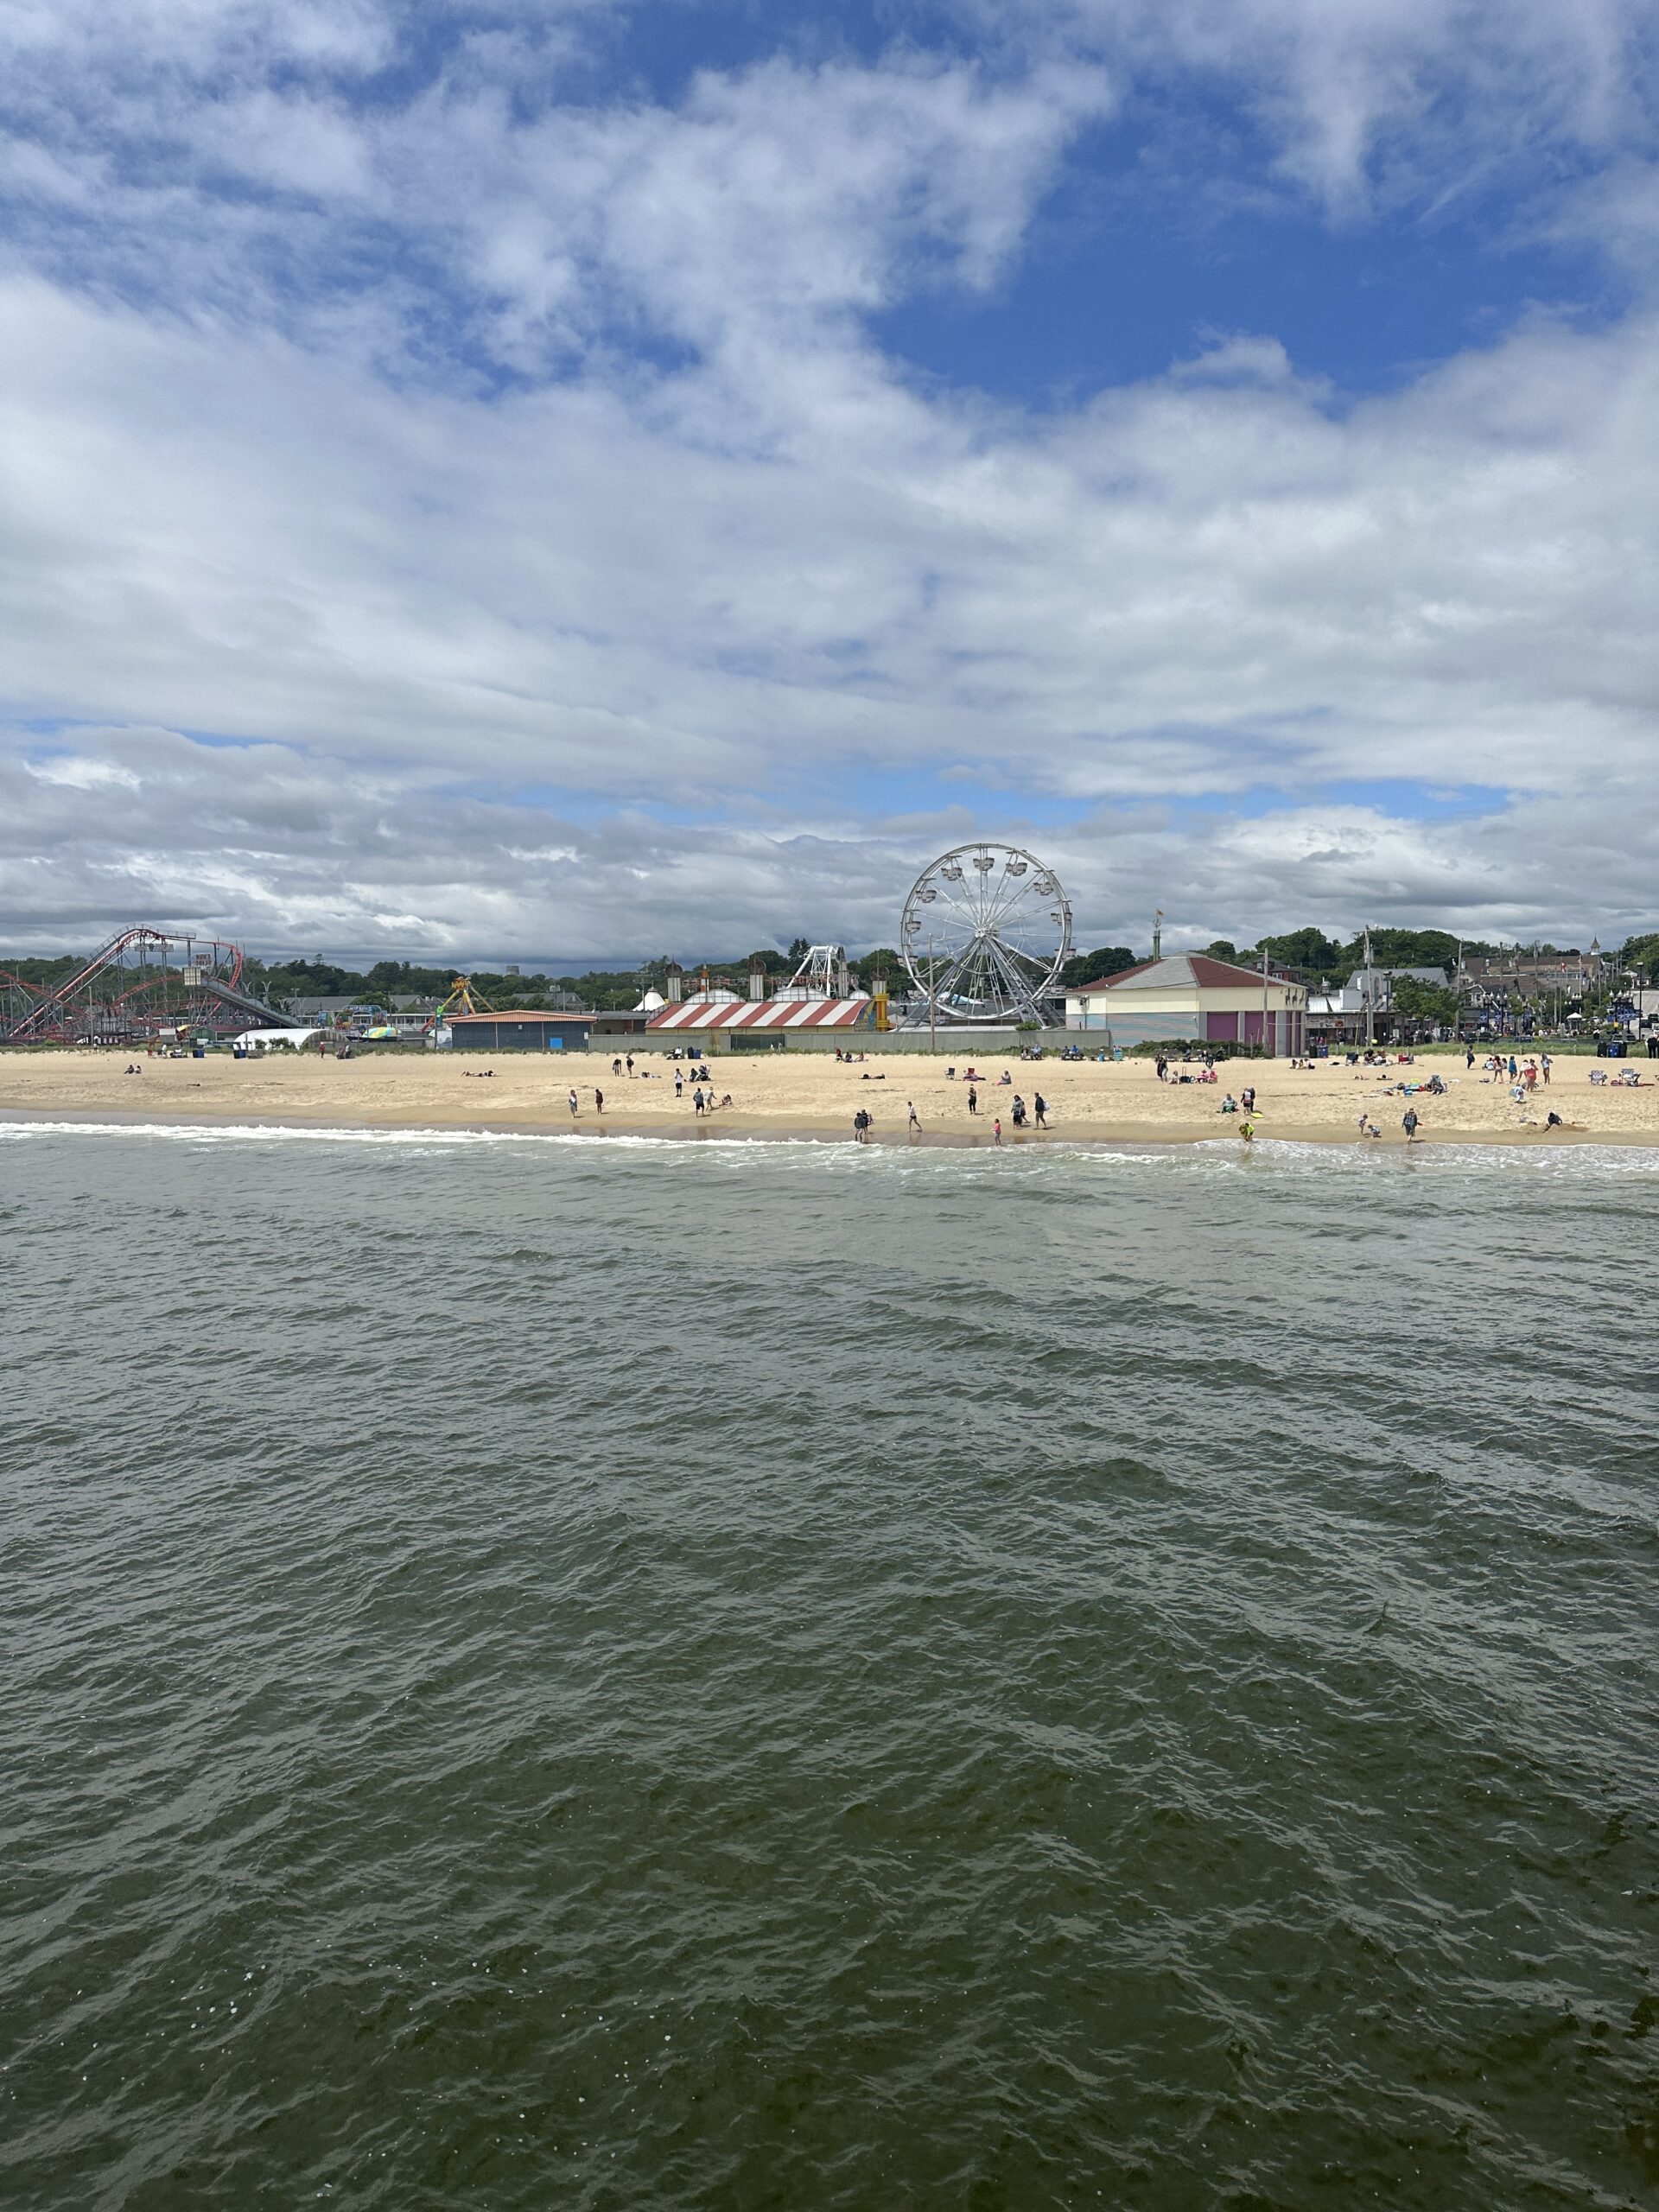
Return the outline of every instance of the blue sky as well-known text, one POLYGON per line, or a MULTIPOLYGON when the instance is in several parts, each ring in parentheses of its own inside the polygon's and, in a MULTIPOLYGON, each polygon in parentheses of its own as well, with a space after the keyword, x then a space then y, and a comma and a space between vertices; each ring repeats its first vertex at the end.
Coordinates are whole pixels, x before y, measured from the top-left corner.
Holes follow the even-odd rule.
POLYGON ((1651 11, 1615 0, 1432 6, 1427 0, 1097 0, 759 8, 575 0, 200 0, 14 1, 0 11, 0 305, 16 339, 1 365, 0 938, 16 948, 80 940, 133 918, 207 924, 264 948, 542 957, 828 935, 883 942, 911 875, 942 846, 977 832, 1033 841, 1065 879, 1085 938, 1141 943, 1156 906, 1170 941, 1421 918, 1480 935, 1603 937, 1654 921, 1655 46, 1651 11))

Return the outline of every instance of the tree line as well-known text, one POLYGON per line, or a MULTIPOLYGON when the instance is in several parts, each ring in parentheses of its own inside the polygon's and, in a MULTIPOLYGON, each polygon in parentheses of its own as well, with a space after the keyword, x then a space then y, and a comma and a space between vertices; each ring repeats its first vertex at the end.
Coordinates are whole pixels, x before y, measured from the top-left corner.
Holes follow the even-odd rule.
MULTIPOLYGON (((385 1006, 395 996, 441 1000, 457 979, 456 967, 386 959, 361 970, 313 957, 273 961, 247 958, 242 988, 270 1004, 305 997, 334 997, 385 1006)), ((664 991, 671 959, 664 953, 635 968, 564 975, 475 969, 469 973, 474 990, 496 1006, 544 1009, 563 991, 598 1011, 634 1007, 647 988, 664 991)), ((1251 947, 1219 938, 1199 949, 1207 957, 1251 967, 1264 955, 1318 988, 1344 981, 1364 963, 1364 932, 1338 939, 1311 925, 1262 938, 1251 947)), ((1379 927, 1370 931, 1373 961, 1380 967, 1454 967, 1460 940, 1446 930, 1379 927)), ((799 936, 785 949, 763 947, 750 954, 688 959, 679 963, 689 978, 705 968, 742 992, 753 965, 760 968, 771 989, 793 972, 810 947, 799 936)), ((1071 988, 1122 972, 1150 957, 1122 944, 1080 952, 1064 965, 1061 981, 1071 988)), ((84 964, 87 955, 13 956, 0 951, 0 964, 36 991, 48 991, 66 982, 84 964)), ((884 973, 896 994, 906 985, 899 951, 883 946, 849 960, 854 988, 868 991, 884 973)), ((1618 964, 1659 987, 1659 928, 1627 938, 1618 956, 1618 964)), ((1401 1011, 1423 1018, 1452 1019, 1439 1004, 1453 995, 1407 978, 1395 987, 1395 1003, 1401 1011)), ((1493 957, 1508 948, 1480 939, 1464 938, 1464 954, 1493 957)), ((110 991, 128 987, 111 971, 110 991)), ((1547 945, 1537 949, 1546 958, 1557 950, 1547 945)))

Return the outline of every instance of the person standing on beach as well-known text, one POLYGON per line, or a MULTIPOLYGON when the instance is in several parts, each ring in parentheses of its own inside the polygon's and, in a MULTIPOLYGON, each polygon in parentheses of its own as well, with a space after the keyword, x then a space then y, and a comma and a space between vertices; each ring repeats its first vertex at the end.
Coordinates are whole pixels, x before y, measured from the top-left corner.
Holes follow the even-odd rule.
POLYGON ((970 1084, 968 1096, 968 1110, 970 1115, 976 1115, 978 1110, 977 1090, 974 1085, 970 1084))
POLYGON ((594 1094, 595 1114, 602 1116, 604 1094, 602 1090, 595 1086, 594 1094))
POLYGON ((634 1060, 631 1053, 626 1056, 626 1073, 630 1078, 634 1075, 634 1060))
POLYGON ((573 1119, 577 1116, 579 1109, 577 1092, 573 1087, 569 1093, 569 1105, 570 1114, 573 1119))
POLYGON ((1402 1120, 1402 1125, 1408 1143, 1414 1142, 1419 1124, 1419 1117, 1414 1106, 1408 1106, 1402 1120))
POLYGON ((1039 1129, 1047 1128, 1049 1125, 1046 1118, 1047 1108, 1046 1102, 1041 1092, 1034 1093, 1033 1104, 1035 1124, 1039 1129))
POLYGON ((682 1069, 677 1065, 674 1075, 675 1096, 677 1100, 682 1099, 683 1089, 683 1076, 682 1069))
POLYGON ((920 1123, 913 1102, 907 1101, 909 1130, 913 1133, 919 1130, 920 1123))
POLYGON ((1543 1083, 1547 1085, 1549 1084, 1552 1063, 1550 1055, 1546 1052, 1541 1055, 1541 1071, 1543 1083))
POLYGON ((997 1147, 1001 1145, 1001 1122, 1000 1117, 994 1119, 994 1142, 997 1147))
POLYGON ((1476 1057, 1471 1045, 1466 1047, 1465 1062, 1466 1071, 1471 1071, 1474 1068, 1476 1057))
POLYGON ((705 1109, 704 1093, 699 1085, 693 1090, 693 1101, 696 1116, 702 1116, 705 1109))

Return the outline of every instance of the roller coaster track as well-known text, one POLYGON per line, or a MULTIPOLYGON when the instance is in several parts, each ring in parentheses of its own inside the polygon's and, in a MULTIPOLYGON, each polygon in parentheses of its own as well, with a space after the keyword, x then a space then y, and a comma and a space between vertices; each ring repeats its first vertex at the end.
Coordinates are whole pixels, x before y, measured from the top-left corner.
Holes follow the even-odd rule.
POLYGON ((181 947, 193 970, 187 988, 257 1017, 264 1026, 286 1027, 303 1026, 238 988, 245 962, 240 947, 224 942, 136 925, 118 931, 76 972, 54 989, 37 997, 21 980, 0 971, 0 979, 35 1001, 0 1033, 6 1043, 17 1044, 71 1035, 77 1023, 100 1004, 110 1008, 124 1007, 163 981, 184 982, 184 970, 170 966, 170 955, 181 947), (125 991, 99 1001, 92 988, 101 975, 126 972, 128 957, 136 953, 141 963, 152 948, 161 956, 156 969, 125 991))

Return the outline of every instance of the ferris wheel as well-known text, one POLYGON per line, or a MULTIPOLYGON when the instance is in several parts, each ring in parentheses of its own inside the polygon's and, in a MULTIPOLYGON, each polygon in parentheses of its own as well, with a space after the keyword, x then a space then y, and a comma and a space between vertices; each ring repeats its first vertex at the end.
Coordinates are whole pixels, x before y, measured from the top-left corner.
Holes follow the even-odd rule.
POLYGON ((1053 872, 1024 849, 992 841, 959 846, 936 861, 918 877, 905 902, 899 949, 911 980, 936 1017, 994 1027, 1053 1020, 1051 1004, 1061 969, 1071 951, 1071 908, 1053 872))

